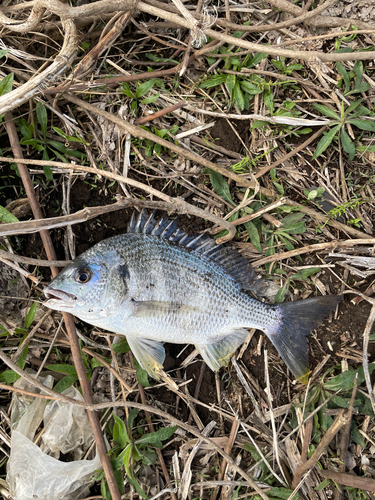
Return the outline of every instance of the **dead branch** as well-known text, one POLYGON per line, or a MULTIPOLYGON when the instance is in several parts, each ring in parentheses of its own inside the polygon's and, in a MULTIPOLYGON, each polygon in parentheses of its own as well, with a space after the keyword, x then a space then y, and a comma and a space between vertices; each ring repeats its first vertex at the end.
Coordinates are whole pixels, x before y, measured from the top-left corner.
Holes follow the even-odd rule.
MULTIPOLYGON (((19 170, 20 175, 35 218, 39 220, 43 218, 35 193, 33 184, 28 170, 22 159, 22 152, 15 125, 12 115, 9 111, 6 115, 6 126, 13 152, 20 159, 17 165, 19 170)), ((90 385, 87 375, 85 366, 82 359, 73 316, 67 313, 63 313, 63 315, 68 335, 73 359, 82 390, 84 401, 89 404, 93 404, 93 399, 90 385)), ((120 500, 120 494, 114 474, 107 452, 107 448, 101 428, 98 415, 95 411, 88 411, 88 415, 103 468, 113 500, 120 500)), ((55 261, 57 260, 50 234, 44 229, 40 234, 48 258, 55 261)), ((51 272, 53 277, 58 275, 58 269, 51 266, 51 272)))
POLYGON ((310 459, 303 463, 297 470, 294 476, 292 484, 293 489, 297 488, 298 485, 304 474, 314 467, 317 463, 320 457, 324 452, 329 444, 342 427, 347 422, 347 418, 345 415, 346 410, 341 410, 333 423, 329 428, 321 440, 315 451, 310 459))
POLYGON ((49 67, 40 73, 33 76, 27 82, 16 89, 6 94, 0 96, 0 115, 18 107, 37 95, 44 91, 42 90, 52 85, 58 77, 64 74, 71 65, 78 49, 78 39, 76 27, 73 21, 69 20, 63 20, 63 26, 65 33, 63 46, 60 52, 49 67))

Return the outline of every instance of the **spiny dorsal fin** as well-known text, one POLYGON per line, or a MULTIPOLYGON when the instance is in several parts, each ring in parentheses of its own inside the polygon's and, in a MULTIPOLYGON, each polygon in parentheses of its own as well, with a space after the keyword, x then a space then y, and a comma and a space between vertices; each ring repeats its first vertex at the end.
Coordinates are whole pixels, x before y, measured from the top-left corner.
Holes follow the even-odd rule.
POLYGON ((128 226, 128 233, 136 233, 147 234, 165 239, 180 246, 187 248, 217 263, 245 290, 258 290, 260 287, 260 282, 257 278, 255 272, 248 261, 232 248, 219 245, 205 233, 191 236, 178 227, 178 223, 177 219, 171 220, 166 216, 158 220, 155 218, 153 213, 148 217, 144 209, 137 215, 134 211, 128 226))

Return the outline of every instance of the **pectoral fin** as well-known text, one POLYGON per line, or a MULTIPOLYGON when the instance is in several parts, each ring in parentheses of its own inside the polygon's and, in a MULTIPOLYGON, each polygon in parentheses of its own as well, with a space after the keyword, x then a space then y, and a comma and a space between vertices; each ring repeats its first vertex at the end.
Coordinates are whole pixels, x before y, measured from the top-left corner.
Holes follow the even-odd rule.
POLYGON ((165 351, 162 343, 158 341, 150 340, 131 336, 127 336, 126 338, 132 352, 143 369, 147 371, 150 376, 158 380, 160 379, 160 375, 163 371, 163 364, 165 357, 165 351))
POLYGON ((195 345, 196 348, 206 363, 213 371, 217 371, 223 366, 227 366, 233 354, 236 350, 246 339, 248 335, 247 331, 243 329, 237 329, 226 334, 226 336, 219 341, 211 344, 195 345))

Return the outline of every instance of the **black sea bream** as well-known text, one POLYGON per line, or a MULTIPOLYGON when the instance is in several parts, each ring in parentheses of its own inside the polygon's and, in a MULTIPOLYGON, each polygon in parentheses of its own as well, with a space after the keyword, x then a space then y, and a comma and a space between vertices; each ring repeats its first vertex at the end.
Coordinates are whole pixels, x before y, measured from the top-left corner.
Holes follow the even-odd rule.
POLYGON ((227 365, 233 353, 245 340, 248 334, 246 328, 256 328, 265 332, 290 370, 299 381, 306 383, 309 371, 306 335, 317 326, 341 300, 342 296, 327 296, 274 305, 266 304, 250 297, 245 291, 256 288, 258 283, 254 271, 244 258, 231 248, 218 245, 206 235, 190 236, 178 228, 177 221, 164 218, 159 221, 142 211, 138 218, 133 215, 126 234, 109 238, 97 244, 71 262, 43 291, 47 299, 45 305, 56 310, 69 312, 90 324, 125 336, 133 353, 142 367, 157 379, 165 357, 163 342, 194 344, 212 371, 227 365))

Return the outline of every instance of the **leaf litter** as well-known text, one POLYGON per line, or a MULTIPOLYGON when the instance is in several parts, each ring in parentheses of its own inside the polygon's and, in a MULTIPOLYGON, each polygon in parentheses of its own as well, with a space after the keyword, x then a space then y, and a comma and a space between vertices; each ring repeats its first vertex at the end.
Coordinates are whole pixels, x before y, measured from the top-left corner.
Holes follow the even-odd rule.
MULTIPOLYGON (((371 498, 374 463, 373 412, 363 369, 363 335, 372 305, 365 299, 374 291, 370 260, 363 269, 361 258, 372 259, 374 242, 373 106, 373 70, 368 61, 342 61, 314 65, 300 60, 262 54, 240 54, 245 49, 224 44, 196 57, 194 81, 190 71, 180 80, 166 74, 105 88, 92 90, 91 100, 97 107, 113 113, 121 106, 123 118, 131 122, 184 100, 189 104, 140 126, 155 138, 131 137, 108 120, 90 112, 59 103, 65 114, 56 115, 43 97, 29 118, 21 116, 22 107, 13 111, 17 131, 25 158, 40 159, 40 167, 29 167, 46 218, 60 216, 64 203, 72 214, 86 207, 107 206, 118 197, 145 199, 149 188, 223 218, 241 204, 229 219, 231 223, 256 213, 255 217, 237 225, 233 242, 251 261, 268 286, 268 300, 279 301, 339 293, 345 290, 364 292, 363 296, 348 295, 344 304, 309 339, 312 376, 307 389, 295 383, 266 337, 257 331, 249 334, 247 350, 238 352, 236 363, 216 374, 203 369, 191 346, 166 345, 165 370, 179 388, 177 392, 147 379, 132 360, 127 346, 114 343, 111 352, 104 333, 78 323, 84 349, 82 353, 96 402, 109 404, 120 396, 164 411, 163 418, 125 408, 103 414, 107 433, 113 447, 111 459, 124 494, 148 498, 158 495, 197 498, 259 498, 253 483, 246 484, 233 463, 252 478, 267 498, 371 498), (70 176, 52 162, 79 163, 124 175, 123 182, 73 170, 70 176), (329 446, 324 440, 343 409, 352 416, 349 432, 344 425, 329 446), (168 414, 192 425, 212 440, 200 442, 185 430, 173 428, 168 414), (285 159, 286 155, 318 130, 316 123, 326 126, 317 140, 285 159), (310 467, 295 489, 292 477, 305 462, 310 467), (211 443, 216 443, 235 461, 227 466, 211 443), (345 482, 350 471, 362 479, 362 487, 345 482), (225 169, 228 174, 207 168, 206 160, 225 169), (268 211, 267 206, 282 197, 288 201, 268 211), (126 184, 126 177, 139 181, 144 189, 126 184), (111 375, 95 355, 101 355, 112 368, 111 375), (323 442, 322 452, 314 463, 308 462, 323 442), (257 174, 277 160, 281 162, 257 178, 257 174), (346 463, 340 462, 343 445, 346 450, 346 463), (268 75, 267 71, 285 76, 280 80, 268 75), (168 150, 168 144, 181 146, 181 150, 168 150), (193 157, 183 156, 187 150, 198 154, 193 157), (342 249, 333 244, 349 240, 342 249), (242 121, 243 114, 255 116, 242 121), (157 430, 150 431, 151 419, 157 430), (214 120, 213 128, 203 127, 214 120)), ((180 45, 183 54, 189 45, 173 28, 153 27, 154 18, 141 14, 148 38, 134 26, 127 37, 118 39, 101 60, 98 76, 104 80, 119 71, 123 75, 162 71, 181 59, 165 41, 180 45)), ((37 369, 44 360, 55 375, 61 391, 78 380, 69 349, 60 334, 49 352, 48 347, 57 330, 60 317, 54 314, 51 322, 47 318, 30 337, 18 360, 18 367, 37 369)), ((50 276, 45 268, 19 264, 41 284, 31 283, 29 293, 18 288, 1 318, 2 349, 12 355, 36 324, 29 321, 36 309, 28 303, 26 320, 14 311, 29 298, 37 299, 50 276)), ((73 226, 74 248, 78 255, 100 240, 124 232, 132 210, 125 208, 73 226)), ((0 219, 4 225, 26 218, 12 210, 10 203, 25 196, 15 163, 1 162, 0 219)), ((355 34, 356 26, 346 28, 354 33, 298 44, 299 50, 354 51, 373 45, 372 34, 355 34)), ((8 236, 1 248, 26 257, 47 258, 39 234, 8 236)), ((264 38, 273 44, 277 32, 279 45, 312 34, 298 25, 280 31, 267 31, 264 38)), ((72 259, 68 233, 63 226, 51 232, 59 261, 72 259)), ((180 215, 182 228, 192 234, 213 229, 208 220, 191 215, 180 215)), ((2 429, 4 436, 10 436, 8 416, 9 393, 3 392, 2 429)), ((91 491, 109 499, 109 492, 103 473, 91 491)), ((12 65, 2 74, 1 93, 10 91, 12 65)), ((229 5, 230 16, 239 24, 249 22, 246 12, 234 12, 229 5)), ((358 15, 352 5, 342 12, 329 10, 330 15, 348 17, 358 15)), ((4 366, 1 382, 11 384, 16 374, 4 366)), ((81 48, 87 51, 96 44, 96 35, 88 34, 81 48)), ((373 329, 369 334, 368 359, 374 359, 373 329)), ((368 21, 363 4, 358 2, 358 14, 362 24, 368 21)), ((4 439, 2 462, 4 473, 9 449, 4 439)), ((16 157, 6 140, 1 155, 16 157)), ((265 14, 257 10, 254 15, 263 23, 265 14)), ((12 280, 24 280, 12 269, 12 280)), ((2 276, 8 276, 10 267, 2 267, 2 276)), ((260 43, 258 34, 250 34, 252 41, 260 43)), ((327 35, 341 30, 333 27, 326 30, 327 35)), ((364 367, 371 375, 373 364, 364 367)), ((229 234, 221 230, 215 238, 229 234)))

